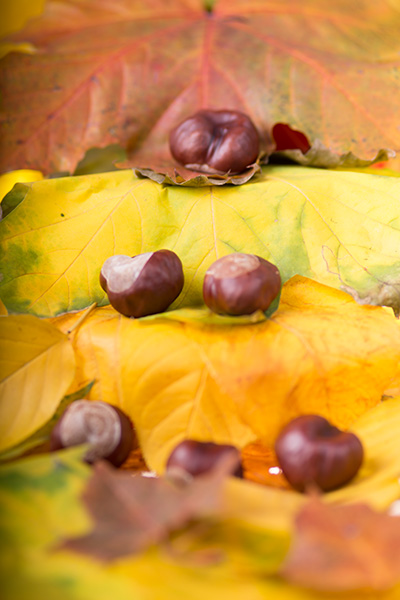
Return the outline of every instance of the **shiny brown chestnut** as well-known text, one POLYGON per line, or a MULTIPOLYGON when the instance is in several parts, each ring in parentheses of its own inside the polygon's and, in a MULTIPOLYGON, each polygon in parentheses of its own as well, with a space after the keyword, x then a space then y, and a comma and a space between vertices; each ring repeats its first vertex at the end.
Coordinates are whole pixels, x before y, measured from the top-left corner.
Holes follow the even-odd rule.
POLYGON ((205 304, 214 312, 218 314, 235 315, 242 315, 251 314, 257 310, 266 311, 274 299, 278 296, 281 286, 281 278, 277 267, 263 258, 252 254, 234 253, 220 258, 210 266, 205 275, 203 285, 203 296, 205 304))
POLYGON ((53 451, 82 444, 90 445, 84 457, 85 462, 92 463, 103 458, 115 466, 119 466, 125 461, 134 445, 135 439, 132 422, 126 414, 117 407, 101 401, 77 400, 66 409, 51 433, 50 448, 53 451))
POLYGON ((242 477, 243 475, 240 459, 240 452, 236 447, 228 444, 218 444, 211 442, 203 442, 192 440, 185 440, 177 445, 169 457, 166 466, 168 471, 174 469, 178 469, 195 477, 208 472, 214 468, 220 460, 224 459, 228 454, 237 457, 238 465, 232 474, 237 477, 242 477))
POLYGON ((275 443, 275 451, 284 475, 292 486, 299 491, 303 492, 315 486, 323 491, 329 491, 342 486, 348 482, 356 475, 363 461, 363 447, 358 437, 353 433, 341 431, 324 418, 317 415, 304 415, 295 419, 283 428, 275 443))
POLYGON ((111 305, 120 313, 129 317, 141 317, 165 311, 181 292, 184 280, 182 264, 178 256, 172 251, 163 249, 158 251, 141 254, 131 257, 124 255, 114 255, 106 260, 100 272, 100 282, 101 286, 107 294, 111 305))
POLYGON ((241 172, 256 161, 259 151, 259 138, 257 130, 248 116, 238 111, 228 110, 201 110, 188 118, 171 131, 169 140, 171 153, 176 160, 187 168, 203 172, 224 174, 229 172, 233 174, 241 172))

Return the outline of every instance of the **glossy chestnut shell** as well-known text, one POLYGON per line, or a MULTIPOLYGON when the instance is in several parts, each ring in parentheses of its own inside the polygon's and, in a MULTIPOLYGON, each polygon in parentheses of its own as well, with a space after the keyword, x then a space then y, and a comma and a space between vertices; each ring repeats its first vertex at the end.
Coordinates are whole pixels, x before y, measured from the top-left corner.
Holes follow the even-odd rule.
POLYGON ((236 469, 233 474, 238 477, 242 477, 242 467, 240 461, 240 452, 236 447, 228 444, 218 444, 211 442, 203 442, 192 440, 185 440, 177 445, 169 457, 166 465, 167 469, 177 468, 186 472, 195 477, 208 472, 214 468, 218 462, 229 454, 232 454, 237 457, 239 465, 236 469))
POLYGON ((281 278, 277 267, 263 258, 251 254, 235 253, 223 257, 214 262, 206 272, 203 284, 203 296, 205 304, 215 313, 229 315, 242 315, 251 314, 258 310, 266 311, 281 289, 281 278))
POLYGON ((132 423, 128 416, 117 407, 101 401, 77 400, 66 409, 51 433, 50 447, 52 451, 87 443, 89 447, 84 457, 85 462, 92 463, 103 458, 115 466, 120 466, 127 458, 136 440, 132 423))
POLYGON ((363 461, 363 447, 359 439, 354 433, 344 432, 332 425, 323 417, 316 415, 304 415, 295 419, 283 428, 275 443, 275 451, 284 475, 292 486, 299 491, 303 492, 315 486, 323 491, 329 491, 342 486, 348 482, 356 475, 363 461))
POLYGON ((129 317, 141 317, 165 311, 181 292, 184 280, 182 264, 178 256, 172 251, 163 249, 158 251, 137 255, 133 257, 122 255, 115 255, 106 260, 101 270, 100 277, 101 286, 107 294, 111 305, 120 313, 129 317))
POLYGON ((170 150, 175 160, 189 169, 196 170, 208 173, 233 174, 239 173, 256 161, 259 153, 259 138, 257 130, 248 116, 241 112, 230 110, 201 110, 188 118, 170 132, 170 150))

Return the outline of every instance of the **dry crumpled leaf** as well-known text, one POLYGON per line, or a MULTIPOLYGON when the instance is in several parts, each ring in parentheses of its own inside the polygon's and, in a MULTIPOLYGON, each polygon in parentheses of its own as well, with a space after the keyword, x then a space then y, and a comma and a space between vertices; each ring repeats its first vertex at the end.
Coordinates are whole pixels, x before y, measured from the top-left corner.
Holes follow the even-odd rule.
MULTIPOLYGON (((211 185, 220 186, 227 184, 239 186, 247 182, 256 174, 261 172, 261 168, 258 163, 254 163, 239 174, 233 175, 228 173, 221 175, 208 175, 200 172, 196 172, 182 167, 176 166, 172 167, 157 165, 157 171, 150 168, 142 168, 138 167, 134 168, 135 174, 140 177, 148 178, 160 184, 167 185, 167 184, 188 187, 206 187, 211 185)), ((124 167, 129 167, 132 161, 123 161, 117 166, 124 167)))
POLYGON ((397 105, 399 52, 399 13, 392 1, 383 0, 378 4, 369 0, 350 5, 338 0, 306 0, 293 6, 293 0, 253 0, 217 0, 207 12, 204 0, 154 0, 150 3, 134 0, 52 0, 47 2, 44 16, 15 37, 14 41, 28 41, 37 47, 33 55, 11 54, 5 57, 2 81, 3 95, 2 161, 4 169, 38 167, 46 171, 72 171, 88 148, 116 143, 130 148, 132 166, 158 170, 157 165, 170 161, 172 175, 175 167, 168 150, 168 131, 199 108, 238 109, 250 114, 259 130, 265 149, 272 150, 271 128, 276 123, 286 123, 306 134, 311 143, 318 139, 333 153, 351 152, 364 159, 373 159, 381 148, 400 148, 397 105))
MULTIPOLYGON (((184 321, 179 323, 177 310, 174 320, 160 316, 149 321, 128 319, 107 308, 94 309, 71 335, 77 358, 77 387, 96 378, 90 397, 117 404, 132 417, 146 461, 152 469, 162 470, 169 453, 178 442, 187 437, 243 446, 259 437, 270 445, 284 424, 302 412, 317 412, 332 420, 336 425, 347 428, 365 411, 379 402, 383 391, 397 370, 400 354, 400 340, 394 317, 383 308, 358 306, 348 295, 301 277, 295 277, 283 286, 280 307, 271 319, 251 325, 206 325, 188 321, 188 310, 184 311, 184 321)), ((70 330, 82 315, 78 313, 54 319, 54 323, 64 331, 70 330)))
POLYGON ((131 555, 166 539, 172 531, 179 529, 192 520, 215 511, 220 493, 221 486, 225 478, 234 471, 238 464, 237 458, 230 456, 219 462, 213 470, 188 482, 161 478, 146 478, 139 475, 133 476, 128 472, 116 470, 103 460, 94 466, 94 473, 83 494, 84 501, 95 522, 93 530, 88 534, 80 538, 68 540, 61 547, 93 556, 101 560, 109 561, 127 555, 131 555))
POLYGON ((297 167, 267 167, 260 178, 239 189, 233 186, 202 188, 166 187, 135 177, 131 170, 88 176, 54 179, 18 185, 2 201, 5 217, 0 223, 0 295, 10 312, 30 312, 40 316, 54 316, 63 312, 81 309, 95 302, 105 304, 108 300, 99 284, 99 272, 104 261, 112 254, 135 254, 167 248, 175 251, 183 262, 185 281, 183 291, 171 308, 202 305, 202 285, 206 270, 215 259, 234 251, 257 254, 277 265, 284 281, 297 273, 335 287, 343 286, 361 302, 388 305, 400 310, 400 230, 398 209, 400 194, 400 178, 297 167))
POLYGON ((51 324, 29 315, 0 317, 0 451, 7 449, 22 441, 46 423, 53 415, 74 378, 75 368, 75 358, 73 349, 67 337, 51 324))
POLYGON ((339 507, 326 505, 318 500, 312 500, 302 509, 295 521, 294 541, 280 572, 292 583, 323 591, 336 592, 360 589, 384 590, 393 586, 400 581, 400 518, 376 512, 366 505, 358 504, 339 507))

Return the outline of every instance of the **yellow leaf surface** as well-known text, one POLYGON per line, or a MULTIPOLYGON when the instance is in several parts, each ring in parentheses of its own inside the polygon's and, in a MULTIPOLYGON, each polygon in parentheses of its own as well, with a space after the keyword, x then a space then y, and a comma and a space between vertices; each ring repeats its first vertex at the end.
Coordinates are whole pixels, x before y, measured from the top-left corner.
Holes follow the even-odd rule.
POLYGON ((30 435, 50 419, 73 379, 75 370, 75 359, 72 347, 67 337, 49 323, 32 316, 31 315, 0 317, 0 451, 11 447, 30 435))
POLYGON ((254 574, 245 567, 246 558, 243 554, 244 564, 235 569, 231 562, 226 560, 217 565, 201 568, 180 563, 157 549, 135 559, 120 561, 114 566, 108 567, 107 571, 115 575, 129 579, 137 585, 141 584, 148 594, 145 600, 175 600, 179 598, 194 600, 261 600, 398 600, 400 596, 400 586, 396 585, 393 589, 379 592, 357 591, 356 592, 324 593, 314 591, 290 584, 278 577, 267 577, 262 574, 254 574))
POLYGON ((279 310, 270 319, 250 325, 207 325, 188 320, 188 310, 180 323, 178 311, 174 320, 161 316, 148 320, 126 319, 110 308, 95 309, 80 323, 81 314, 69 315, 52 320, 64 331, 70 330, 77 321, 81 324, 71 334, 77 357, 77 375, 75 386, 81 386, 93 379, 97 380, 89 397, 115 403, 128 413, 134 421, 147 464, 156 470, 162 470, 173 447, 186 437, 232 444, 241 447, 259 437, 267 445, 272 444, 283 425, 299 414, 313 412, 323 415, 340 427, 347 428, 366 410, 379 403, 383 391, 396 372, 400 356, 400 339, 394 317, 381 308, 359 306, 346 294, 298 276, 283 286, 279 310))
POLYGON ((40 171, 32 170, 17 170, 7 173, 0 176, 0 202, 8 192, 10 192, 16 183, 26 183, 38 181, 44 178, 40 171))
MULTIPOLYGON (((339 504, 364 503, 379 511, 387 509, 400 495, 399 477, 400 473, 400 437, 398 433, 400 426, 400 397, 385 401, 363 415, 354 423, 351 430, 358 435, 364 447, 365 455, 362 467, 354 480, 342 488, 323 495, 323 500, 329 503, 339 504)), ((270 531, 290 531, 295 515, 308 500, 306 496, 295 491, 271 488, 235 478, 230 478, 226 483, 222 505, 222 513, 227 522, 240 523, 270 531)))
POLYGON ((10 1, 1 2, 0 13, 0 37, 2 37, 20 29, 24 26, 29 19, 39 16, 43 9, 46 0, 14 0, 10 1))
POLYGON ((6 316, 8 313, 6 308, 3 302, 0 299, 0 316, 6 316))

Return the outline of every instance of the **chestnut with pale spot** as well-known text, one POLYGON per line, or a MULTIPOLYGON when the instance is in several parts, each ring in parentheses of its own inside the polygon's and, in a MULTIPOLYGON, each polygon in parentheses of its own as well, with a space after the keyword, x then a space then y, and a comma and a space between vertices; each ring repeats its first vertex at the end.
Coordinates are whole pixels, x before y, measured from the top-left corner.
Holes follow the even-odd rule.
POLYGON ((201 110, 188 118, 171 131, 169 140, 171 154, 178 162, 189 169, 211 174, 235 174, 240 173, 256 161, 259 153, 259 135, 254 125, 248 116, 241 112, 230 110, 201 110))
POLYGON ((275 451, 284 475, 292 486, 299 491, 303 492, 316 487, 322 491, 330 491, 342 486, 349 482, 357 473, 363 461, 363 447, 358 437, 353 433, 341 431, 324 418, 318 415, 304 415, 295 419, 283 428, 275 443, 275 451))
POLYGON ((275 265, 256 255, 240 253, 234 253, 223 257, 214 262, 206 272, 203 284, 203 295, 205 304, 215 313, 223 315, 244 315, 251 314, 258 310, 266 311, 279 293, 281 288, 281 279, 279 271, 275 265))
POLYGON ((137 255, 132 257, 124 255, 114 255, 106 260, 100 272, 100 283, 107 295, 111 305, 120 313, 128 317, 141 317, 158 313, 165 311, 179 295, 183 287, 184 280, 182 264, 178 256, 170 250, 164 249, 137 255))
POLYGON ((127 415, 117 407, 101 401, 91 401, 83 399, 73 402, 64 412, 52 432, 50 442, 50 447, 52 451, 88 443, 88 448, 83 459, 90 464, 100 459, 105 459, 115 466, 119 466, 125 461, 134 445, 136 439, 131 421, 127 415))

